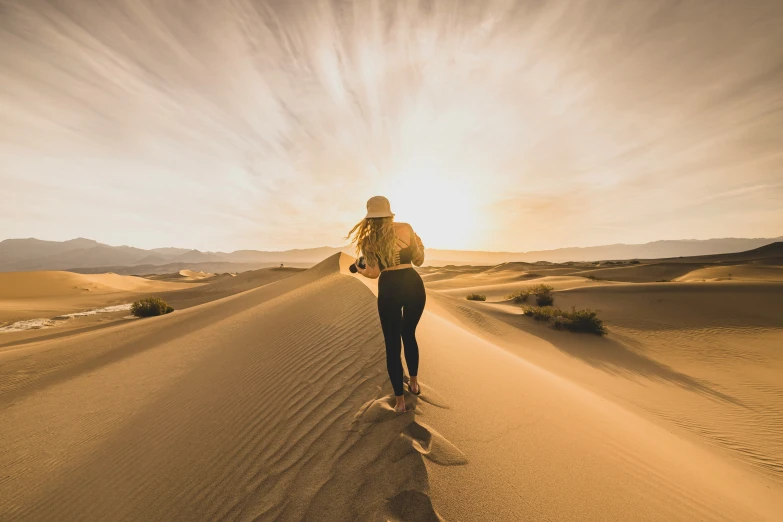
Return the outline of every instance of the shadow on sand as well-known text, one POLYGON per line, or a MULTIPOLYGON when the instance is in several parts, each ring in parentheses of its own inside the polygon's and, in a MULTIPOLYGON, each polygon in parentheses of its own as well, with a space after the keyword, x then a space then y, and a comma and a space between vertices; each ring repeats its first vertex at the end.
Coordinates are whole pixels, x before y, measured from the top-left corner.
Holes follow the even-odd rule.
POLYGON ((740 400, 715 389, 714 384, 707 381, 696 379, 635 351, 624 343, 621 337, 611 333, 607 336, 602 337, 586 334, 557 331, 547 327, 545 324, 536 322, 531 318, 518 315, 512 315, 501 311, 491 312, 491 316, 513 327, 544 339, 562 352, 578 359, 593 367, 615 375, 632 375, 679 386, 690 391, 715 399, 747 408, 740 400))

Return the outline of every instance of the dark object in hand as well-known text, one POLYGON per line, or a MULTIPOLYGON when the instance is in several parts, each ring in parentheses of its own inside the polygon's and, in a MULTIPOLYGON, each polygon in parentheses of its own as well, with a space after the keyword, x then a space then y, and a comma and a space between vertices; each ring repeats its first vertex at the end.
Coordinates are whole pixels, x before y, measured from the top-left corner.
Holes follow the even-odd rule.
POLYGON ((351 273, 356 273, 358 272, 357 266, 359 267, 358 268, 365 269, 366 267, 365 261, 363 256, 362 256, 358 258, 357 262, 349 266, 349 269, 351 273))

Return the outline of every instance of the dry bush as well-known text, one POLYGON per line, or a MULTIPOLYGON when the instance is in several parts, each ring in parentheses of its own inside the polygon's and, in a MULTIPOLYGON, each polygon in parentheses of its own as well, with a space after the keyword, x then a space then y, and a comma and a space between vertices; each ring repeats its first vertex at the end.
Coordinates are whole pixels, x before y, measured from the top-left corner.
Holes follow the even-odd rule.
POLYGON ((566 330, 574 332, 591 333, 598 335, 606 335, 607 329, 603 321, 598 317, 596 312, 588 309, 577 310, 573 307, 571 311, 566 311, 554 308, 540 308, 528 307, 523 311, 524 315, 529 316, 538 321, 553 322, 552 327, 559 330, 566 330))
POLYGON ((150 297, 134 302, 131 307, 131 314, 137 317, 147 317, 163 315, 173 312, 175 310, 163 300, 155 297, 150 297))

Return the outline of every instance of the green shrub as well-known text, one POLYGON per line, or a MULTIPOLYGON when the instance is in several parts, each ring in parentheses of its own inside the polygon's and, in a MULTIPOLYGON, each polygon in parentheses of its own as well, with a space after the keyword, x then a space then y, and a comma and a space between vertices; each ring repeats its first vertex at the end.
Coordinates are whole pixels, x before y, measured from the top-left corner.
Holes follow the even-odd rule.
POLYGON ((603 335, 607 333, 606 328, 602 320, 598 317, 596 312, 588 309, 577 310, 573 307, 571 312, 565 312, 561 315, 556 316, 553 327, 557 329, 562 329, 574 332, 592 333, 599 335, 603 335))
POLYGON ((163 300, 159 298, 151 297, 134 302, 131 307, 131 314, 137 317, 147 317, 163 315, 173 312, 175 310, 163 300))
POLYGON ((546 293, 550 293, 554 291, 554 287, 544 284, 539 284, 530 288, 532 294, 538 295, 546 293))
POLYGON ((537 305, 541 307, 546 306, 551 306, 554 301, 554 297, 549 292, 545 294, 536 294, 536 301, 537 305))
POLYGON ((485 295, 472 293, 473 294, 469 294, 466 298, 467 300, 480 301, 486 301, 486 297, 485 295))
POLYGON ((603 335, 608 332, 603 322, 594 311, 587 309, 564 311, 556 308, 538 308, 528 307, 524 309, 523 314, 531 317, 538 321, 553 321, 552 328, 560 330, 566 330, 574 332, 592 333, 598 335, 603 335))
POLYGON ((536 297, 536 302, 538 306, 547 306, 552 305, 554 301, 554 297, 552 294, 554 288, 548 285, 540 284, 532 287, 532 292, 536 297))
POLYGON ((556 310, 551 308, 537 307, 525 307, 523 311, 523 315, 529 316, 538 321, 549 321, 552 317, 553 311, 556 310))
POLYGON ((526 303, 530 295, 529 289, 522 289, 507 295, 505 299, 511 300, 517 304, 526 303))
POLYGON ((543 284, 539 284, 512 293, 506 296, 506 299, 510 299, 517 304, 526 303, 530 295, 535 295, 538 306, 547 306, 553 304, 554 298, 552 294, 554 288, 548 285, 543 284))

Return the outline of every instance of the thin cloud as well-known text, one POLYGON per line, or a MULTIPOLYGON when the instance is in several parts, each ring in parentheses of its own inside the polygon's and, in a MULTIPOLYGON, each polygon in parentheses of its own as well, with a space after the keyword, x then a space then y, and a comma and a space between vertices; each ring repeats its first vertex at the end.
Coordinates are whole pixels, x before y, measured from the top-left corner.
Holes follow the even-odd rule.
POLYGON ((176 1, 122 0, 106 3, 13 0, 3 3, 0 21, 0 183, 7 204, 0 206, 0 237, 39 236, 60 240, 83 235, 106 242, 151 246, 182 244, 207 250, 304 247, 342 244, 345 231, 362 215, 365 199, 380 192, 390 196, 400 215, 428 234, 425 243, 444 248, 537 249, 576 244, 640 242, 679 234, 684 237, 780 235, 770 223, 783 223, 783 211, 769 196, 780 192, 783 133, 783 4, 774 0, 732 3, 660 1, 516 2, 437 0, 424 4, 417 1, 273 2, 251 0, 189 3, 186 11, 176 1), (14 183, 19 177, 37 185, 14 183))

